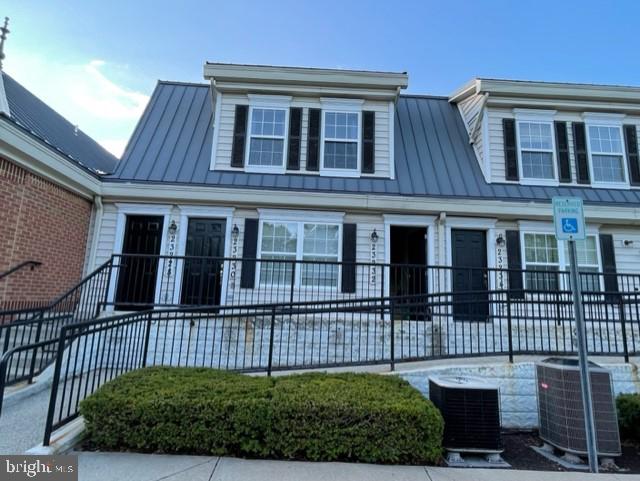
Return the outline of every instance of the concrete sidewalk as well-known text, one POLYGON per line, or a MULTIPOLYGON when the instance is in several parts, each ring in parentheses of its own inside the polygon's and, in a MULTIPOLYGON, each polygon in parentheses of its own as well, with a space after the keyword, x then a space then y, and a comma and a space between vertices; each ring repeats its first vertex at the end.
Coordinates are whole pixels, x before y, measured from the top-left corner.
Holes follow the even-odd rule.
POLYGON ((331 481, 335 480, 356 481, 581 481, 585 480, 604 481, 640 481, 640 475, 610 474, 591 475, 583 473, 441 468, 413 466, 389 466, 341 463, 319 463, 237 459, 200 456, 146 455, 142 454, 75 452, 79 457, 79 481, 212 481, 331 481))

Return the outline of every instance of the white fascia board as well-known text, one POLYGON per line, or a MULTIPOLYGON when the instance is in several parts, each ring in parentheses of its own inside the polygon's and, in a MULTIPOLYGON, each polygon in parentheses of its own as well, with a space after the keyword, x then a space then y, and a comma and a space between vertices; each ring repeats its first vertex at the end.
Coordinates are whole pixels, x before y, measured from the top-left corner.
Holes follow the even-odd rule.
POLYGON ((14 126, 8 121, 0 120, 0 155, 28 170, 86 198, 91 198, 95 195, 101 195, 101 180, 63 156, 54 153, 45 145, 25 132, 14 126))
MULTIPOLYGON (((533 220, 547 220, 552 218, 552 210, 550 202, 544 203, 504 201, 460 198, 442 198, 410 196, 395 196, 371 194, 341 194, 337 193, 280 191, 256 189, 224 188, 220 187, 179 185, 173 184, 160 185, 144 183, 134 183, 104 182, 103 187, 103 195, 106 201, 123 200, 139 202, 163 201, 176 203, 183 202, 206 204, 213 203, 238 207, 242 206, 279 207, 319 210, 333 209, 341 211, 361 211, 370 213, 437 214, 445 212, 449 215, 491 217, 498 217, 502 219, 516 219, 529 218, 533 220)), ((640 208, 586 204, 585 215, 590 222, 617 223, 640 225, 640 208)))
POLYGON ((319 96, 336 97, 363 98, 374 100, 396 100, 399 94, 398 89, 381 89, 354 87, 324 86, 289 84, 272 84, 253 82, 232 82, 214 81, 215 88, 221 92, 226 93, 245 93, 249 91, 257 93, 276 95, 283 94, 305 97, 315 97, 319 96))
POLYGON ((295 67, 247 65, 212 63, 205 63, 204 68, 204 78, 213 79, 216 83, 228 81, 238 81, 242 82, 255 81, 262 83, 274 83, 285 84, 289 83, 322 86, 327 85, 349 87, 358 87, 380 89, 389 89, 406 88, 408 84, 408 75, 404 72, 381 72, 350 70, 295 67))
POLYGON ((479 80, 476 78, 472 79, 456 90, 449 96, 449 102, 453 103, 457 103, 479 92, 479 80))
POLYGON ((479 79, 478 92, 489 92, 494 95, 531 97, 592 100, 640 102, 640 87, 605 85, 578 84, 546 82, 479 79))

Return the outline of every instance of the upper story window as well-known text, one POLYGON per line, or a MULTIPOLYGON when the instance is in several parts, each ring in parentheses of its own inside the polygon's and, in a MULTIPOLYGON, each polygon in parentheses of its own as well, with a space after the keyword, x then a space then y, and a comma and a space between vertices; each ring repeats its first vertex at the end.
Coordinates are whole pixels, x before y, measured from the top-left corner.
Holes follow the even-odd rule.
POLYGON ((518 127, 519 153, 520 153, 522 176, 523 179, 544 179, 551 180, 555 179, 554 145, 551 122, 518 121, 518 127))
POLYGON ((321 99, 322 106, 321 173, 326 175, 349 176, 358 176, 360 172, 361 152, 361 118, 363 101, 342 99, 321 99))
POLYGON ((323 165, 325 169, 341 169, 358 170, 359 119, 359 114, 354 112, 324 112, 324 152, 323 165))
POLYGON ((251 108, 251 123, 248 158, 248 166, 257 166, 283 167, 284 163, 285 131, 285 120, 287 115, 287 111, 283 109, 251 108))
POLYGON ((281 173, 285 171, 285 162, 287 147, 287 138, 290 97, 259 95, 249 95, 249 111, 248 128, 246 144, 246 158, 245 162, 248 171, 269 172, 276 172, 281 173))
POLYGON ((589 151, 591 171, 593 182, 597 183, 626 184, 625 161, 625 156, 623 148, 621 125, 598 125, 588 124, 589 151))

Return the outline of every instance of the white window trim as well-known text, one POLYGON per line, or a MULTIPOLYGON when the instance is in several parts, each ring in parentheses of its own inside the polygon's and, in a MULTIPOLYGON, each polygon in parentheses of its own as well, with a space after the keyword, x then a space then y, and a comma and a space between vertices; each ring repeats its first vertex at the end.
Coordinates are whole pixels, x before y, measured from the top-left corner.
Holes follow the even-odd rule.
MULTIPOLYGON (((395 214, 383 214, 384 224, 384 264, 390 264, 391 246, 390 232, 391 226, 425 227, 427 236, 427 264, 430 266, 435 266, 435 224, 436 216, 401 215, 395 214)), ((384 293, 387 298, 390 294, 390 269, 384 268, 384 293)), ((428 291, 433 292, 432 284, 433 284, 432 276, 428 276, 428 291)))
POLYGON ((245 141, 245 151, 244 168, 246 172, 257 173, 273 173, 282 174, 286 172, 286 168, 288 149, 289 123, 290 108, 292 100, 291 96, 262 95, 248 94, 249 103, 249 107, 247 123, 247 133, 245 141), (257 136, 260 138, 283 139, 283 153, 281 166, 262 166, 249 164, 251 139, 252 117, 255 108, 266 109, 285 110, 284 129, 283 136, 257 136))
MULTIPOLYGON (((258 265, 255 273, 254 286, 270 288, 277 288, 288 287, 281 284, 260 284, 260 260, 262 256, 262 234, 264 222, 275 223, 295 223, 297 227, 297 234, 295 260, 299 261, 303 259, 304 224, 338 225, 338 255, 337 262, 342 262, 343 225, 344 212, 298 211, 267 209, 258 209, 259 215, 258 242, 257 255, 258 265)), ((302 286, 301 281, 301 264, 296 264, 294 289, 303 290, 310 289, 322 291, 341 290, 342 266, 339 265, 337 276, 337 286, 302 286)))
MULTIPOLYGON (((178 226, 178 235, 176 253, 177 256, 186 256, 186 245, 189 219, 194 218, 202 218, 223 219, 226 221, 225 226, 224 250, 223 255, 226 259, 230 257, 231 244, 231 233, 235 208, 231 207, 222 207, 192 206, 189 205, 185 206, 179 206, 180 210, 180 220, 178 226)), ((174 300, 181 300, 182 280, 184 265, 184 260, 177 260, 175 265, 174 300)), ((227 293, 229 269, 224 266, 222 283, 220 304, 225 306, 227 293)))
MULTIPOLYGON (((612 114, 584 113, 582 116, 585 121, 586 138, 588 158, 589 177, 591 181, 591 187, 598 188, 630 189, 627 157, 623 127, 623 120, 626 114, 612 114), (597 181, 593 174, 593 163, 590 134, 590 127, 615 127, 619 129, 622 148, 622 170, 624 177, 624 182, 607 182, 597 181)), ((596 153, 596 155, 606 155, 612 153, 596 153)))
MULTIPOLYGON (((122 254, 127 215, 155 215, 163 217, 163 222, 162 235, 159 255, 164 255, 166 248, 167 236, 171 213, 171 206, 167 205, 148 205, 138 204, 116 203, 117 212, 116 219, 116 226, 113 250, 113 254, 122 254)), ((111 303, 106 311, 113 311, 114 307, 117 277, 118 277, 118 269, 113 269, 110 276, 107 300, 111 303)), ((161 281, 163 277, 164 266, 163 263, 159 263, 154 296, 154 304, 160 303, 161 285, 161 281)))
MULTIPOLYGON (((556 144, 554 122, 555 110, 540 110, 514 109, 516 128, 516 140, 519 178, 522 185, 534 185, 555 186, 559 186, 557 163, 556 144), (520 125, 521 122, 528 122, 549 124, 551 131, 552 147, 551 151, 552 155, 552 166, 554 175, 553 179, 544 179, 528 178, 523 175, 522 148, 521 144, 520 125)), ((548 150, 526 149, 530 151, 550 152, 548 150)))
MULTIPOLYGON (((338 99, 320 98, 321 108, 320 159, 319 171, 321 176, 346 177, 361 177, 361 159, 362 119, 362 113, 364 102, 362 99, 338 99), (326 113, 356 113, 358 118, 357 124, 358 128, 358 135, 355 141, 357 144, 357 164, 355 169, 324 168, 325 132, 325 121, 326 113)), ((345 140, 345 142, 353 142, 353 140, 345 140)))
MULTIPOLYGON (((524 271, 526 268, 525 242, 524 238, 525 234, 543 234, 555 236, 554 226, 551 223, 530 221, 522 221, 518 223, 519 228, 521 256, 521 267, 524 271)), ((602 273, 602 263, 599 238, 599 226, 595 226, 591 225, 586 227, 585 231, 586 235, 595 237, 596 252, 598 263, 598 272, 602 273)), ((569 261, 565 255, 565 248, 564 241, 557 240, 558 254, 558 267, 559 271, 569 271, 569 261)), ((560 289, 565 289, 564 280, 565 276, 560 276, 560 289)), ((603 281, 600 275, 599 280, 601 285, 601 289, 604 290, 603 281)), ((523 286, 526 281, 523 274, 523 286)))

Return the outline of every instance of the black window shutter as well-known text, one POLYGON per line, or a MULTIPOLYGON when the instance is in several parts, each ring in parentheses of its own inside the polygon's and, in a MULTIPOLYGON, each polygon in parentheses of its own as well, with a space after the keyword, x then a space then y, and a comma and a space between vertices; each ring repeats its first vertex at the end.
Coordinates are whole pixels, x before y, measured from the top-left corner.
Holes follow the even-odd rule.
POLYGON ((240 286, 244 288, 254 289, 256 263, 258 236, 258 219, 246 218, 244 226, 244 232, 242 262, 240 286))
POLYGON ((559 177, 559 181, 565 183, 571 183, 571 177, 570 162, 567 129, 566 122, 557 121, 554 122, 556 141, 556 151, 559 177))
POLYGON ((504 118, 503 123, 504 149, 505 161, 505 176, 506 180, 518 181, 519 177, 518 170, 517 148, 515 124, 515 120, 504 118))
MULTIPOLYGON (((599 238, 600 244, 602 267, 604 278, 604 286, 605 292, 619 292, 617 276, 613 237, 611 234, 600 234, 599 238)), ((607 302, 614 302, 617 300, 617 296, 607 296, 607 302)))
POLYGON ((345 224, 343 225, 342 268, 342 293, 356 293, 356 260, 357 224, 345 224))
POLYGON ((300 168, 301 129, 302 115, 302 108, 291 108, 289 112, 289 133, 288 146, 287 165, 287 169, 292 170, 299 170, 300 168))
POLYGON ((306 170, 313 171, 319 171, 320 124, 321 110, 319 109, 309 109, 308 131, 307 146, 307 151, 306 170))
POLYGON ((572 123, 574 144, 574 153, 576 164, 577 182, 580 184, 590 184, 586 136, 585 123, 572 123))
POLYGON ((375 112, 371 111, 363 111, 362 116, 362 162, 361 169, 362 173, 366 173, 370 174, 375 172, 375 112))
POLYGON ((234 126, 232 147, 231 162, 231 167, 243 167, 244 163, 246 134, 247 127, 248 107, 247 105, 236 105, 235 112, 234 126))
POLYGON ((520 240, 520 235, 518 230, 506 230, 507 255, 508 269, 510 269, 508 274, 509 286, 509 290, 508 294, 510 299, 524 299, 523 285, 522 262, 520 240))
POLYGON ((627 156, 629 167, 629 176, 631 185, 640 185, 640 159, 638 150, 637 131, 635 125, 624 125, 623 129, 624 131, 627 156))

